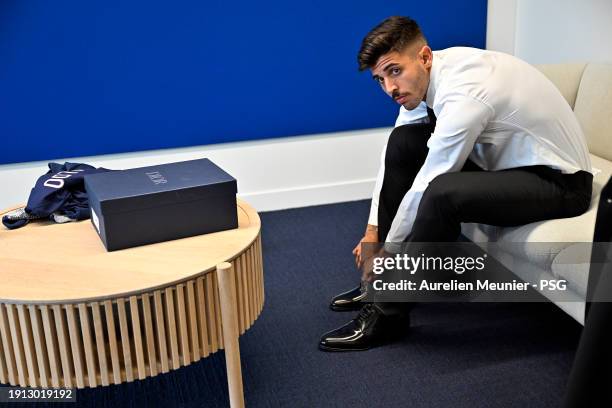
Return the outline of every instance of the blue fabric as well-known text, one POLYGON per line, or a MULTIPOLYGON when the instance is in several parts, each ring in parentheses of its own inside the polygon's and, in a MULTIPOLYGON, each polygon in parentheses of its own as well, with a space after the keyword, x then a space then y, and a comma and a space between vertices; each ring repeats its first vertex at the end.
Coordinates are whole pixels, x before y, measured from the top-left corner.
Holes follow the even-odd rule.
POLYGON ((35 218, 49 217, 53 213, 58 212, 72 219, 79 220, 90 218, 90 212, 88 206, 88 199, 84 185, 84 175, 110 171, 103 168, 96 168, 87 164, 66 162, 62 165, 58 163, 49 163, 49 171, 38 179, 30 194, 25 211, 35 218))

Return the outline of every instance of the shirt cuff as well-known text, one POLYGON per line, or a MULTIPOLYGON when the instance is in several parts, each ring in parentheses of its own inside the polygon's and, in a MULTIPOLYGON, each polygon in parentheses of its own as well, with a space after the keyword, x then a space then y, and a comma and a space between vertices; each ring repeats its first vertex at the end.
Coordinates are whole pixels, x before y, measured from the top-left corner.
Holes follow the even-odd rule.
POLYGON ((368 224, 378 226, 378 206, 373 203, 375 202, 372 202, 372 203, 368 220, 368 224))

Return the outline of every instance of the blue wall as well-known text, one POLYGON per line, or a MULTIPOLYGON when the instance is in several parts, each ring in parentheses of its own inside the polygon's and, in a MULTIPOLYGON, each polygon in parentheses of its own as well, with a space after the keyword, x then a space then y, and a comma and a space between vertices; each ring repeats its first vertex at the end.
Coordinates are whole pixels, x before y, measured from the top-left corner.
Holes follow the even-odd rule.
POLYGON ((357 72, 356 55, 360 42, 369 29, 389 15, 409 15, 419 22, 434 50, 456 45, 484 47, 486 28, 486 0, 437 0, 426 2, 345 0, 281 1, 187 1, 122 0, 89 1, 65 0, 1 0, 0 13, 0 164, 6 163, 194 145, 376 127, 392 126, 398 107, 384 95, 366 73, 357 72))

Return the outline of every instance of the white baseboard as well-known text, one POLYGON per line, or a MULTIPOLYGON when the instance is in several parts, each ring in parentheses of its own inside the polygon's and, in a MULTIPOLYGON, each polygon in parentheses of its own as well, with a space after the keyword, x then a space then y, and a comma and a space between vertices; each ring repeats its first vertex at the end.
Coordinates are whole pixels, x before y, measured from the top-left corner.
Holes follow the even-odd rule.
POLYGON ((375 182, 375 178, 371 179, 300 187, 291 189, 271 190, 244 194, 240 196, 260 211, 268 211, 342 202, 366 199, 370 199, 372 194, 375 182))
POLYGON ((381 151, 392 128, 374 129, 231 143, 108 155, 55 159, 35 162, 0 165, 0 209, 27 202, 30 191, 39 176, 47 172, 47 161, 65 162, 81 162, 111 169, 122 169, 208 157, 238 180, 238 195, 250 203, 259 211, 266 211, 356 200, 370 198, 379 164, 381 151))

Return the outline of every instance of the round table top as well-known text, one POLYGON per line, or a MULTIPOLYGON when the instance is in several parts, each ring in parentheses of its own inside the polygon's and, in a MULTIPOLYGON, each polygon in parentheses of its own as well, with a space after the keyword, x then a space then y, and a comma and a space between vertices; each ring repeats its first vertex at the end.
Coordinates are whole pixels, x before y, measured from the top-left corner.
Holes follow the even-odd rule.
POLYGON ((245 250, 258 236, 260 229, 260 220, 256 211, 244 201, 238 200, 237 206, 239 227, 235 229, 110 252, 107 252, 93 226, 89 220, 62 224, 45 221, 31 222, 21 229, 9 230, 0 225, 0 302, 11 303, 66 303, 99 300, 136 294, 168 286, 215 269, 219 263, 230 260, 245 250))

